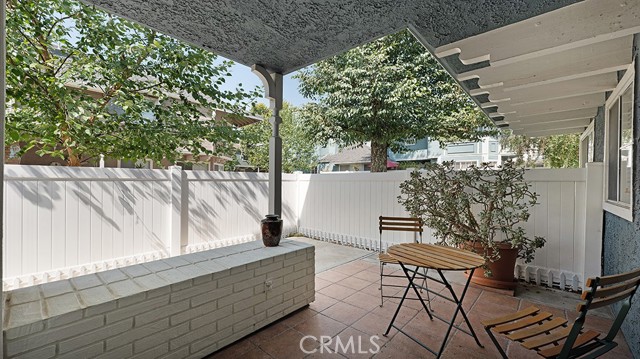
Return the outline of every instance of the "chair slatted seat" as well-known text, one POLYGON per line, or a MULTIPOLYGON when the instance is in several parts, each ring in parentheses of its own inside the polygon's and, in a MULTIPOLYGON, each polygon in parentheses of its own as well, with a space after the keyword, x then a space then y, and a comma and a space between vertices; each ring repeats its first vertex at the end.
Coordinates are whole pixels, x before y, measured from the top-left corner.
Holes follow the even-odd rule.
POLYGON ((507 357, 497 340, 494 334, 500 334, 513 341, 519 342, 524 348, 537 351, 539 355, 545 358, 570 358, 585 357, 594 358, 604 354, 617 346, 614 340, 630 308, 632 299, 640 283, 640 269, 616 275, 591 278, 587 280, 586 287, 581 296, 584 301, 577 306, 579 316, 570 326, 565 318, 555 318, 549 313, 541 312, 539 308, 532 306, 511 314, 483 321, 482 324, 503 357, 507 357), (623 302, 607 334, 603 337, 602 333, 583 329, 584 323, 589 310, 603 307, 619 302, 623 302))
MULTIPOLYGON (((378 257, 380 264, 380 285, 379 289, 381 294, 381 302, 380 306, 382 306, 384 302, 384 298, 402 298, 394 295, 385 295, 382 287, 388 287, 405 288, 405 285, 385 284, 384 285, 383 278, 401 278, 405 279, 405 275, 387 274, 384 273, 385 265, 392 265, 399 264, 398 260, 383 251, 382 240, 383 232, 389 231, 412 232, 418 234, 418 237, 413 239, 417 243, 422 243, 423 227, 423 222, 421 218, 407 217, 379 216, 379 231, 380 235, 379 244, 379 253, 378 257)), ((427 300, 430 304, 428 292, 427 294, 427 300)), ((426 288, 426 279, 423 284, 426 288)), ((423 276, 427 276, 425 272, 423 276)))

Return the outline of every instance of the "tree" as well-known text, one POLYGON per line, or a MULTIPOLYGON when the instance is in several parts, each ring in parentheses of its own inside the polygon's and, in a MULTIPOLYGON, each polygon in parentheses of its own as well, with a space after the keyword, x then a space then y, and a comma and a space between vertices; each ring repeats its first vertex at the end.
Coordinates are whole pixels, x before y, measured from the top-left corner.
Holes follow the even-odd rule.
MULTIPOLYGON (((284 101, 283 108, 280 113, 282 120, 280 127, 280 134, 282 138, 283 147, 282 152, 282 166, 283 172, 290 173, 294 171, 299 171, 310 172, 317 166, 317 158, 314 145, 308 141, 299 124, 298 117, 298 109, 284 101)), ((265 120, 242 128, 241 148, 244 155, 250 164, 254 165, 261 169, 268 170, 269 158, 269 141, 272 131, 272 127, 269 121, 265 120)), ((268 107, 262 104, 258 104, 252 110, 253 114, 260 116, 266 119, 272 117, 268 107)))
POLYGON ((77 166, 102 154, 109 157, 129 159, 148 158, 158 161, 164 159, 175 160, 179 155, 179 149, 185 149, 192 153, 214 154, 201 145, 204 139, 216 144, 215 153, 226 153, 237 140, 237 130, 224 121, 203 121, 215 107, 240 114, 252 95, 241 90, 227 91, 220 90, 231 62, 217 63, 215 55, 73 0, 47 0, 33 1, 7 0, 7 23, 7 93, 10 110, 7 117, 7 144, 20 142, 23 152, 35 147, 41 155, 48 154, 65 159, 69 165, 77 166))
POLYGON ((574 168, 579 167, 579 134, 566 134, 546 137, 544 143, 544 162, 546 167, 557 168, 574 168))
POLYGON ((573 168, 579 166, 579 134, 574 134, 556 135, 544 137, 532 137, 521 135, 514 135, 511 131, 507 130, 502 132, 500 139, 501 146, 511 151, 516 155, 515 159, 516 165, 526 167, 534 167, 541 159, 545 167, 558 168, 573 168))
POLYGON ((303 70, 296 76, 300 81, 300 90, 303 95, 316 101, 303 107, 302 124, 314 143, 324 145, 331 139, 344 146, 357 145, 371 140, 372 172, 386 171, 387 149, 403 151, 402 139, 428 137, 445 142, 468 140, 476 140, 484 136, 495 134, 493 124, 482 114, 468 97, 415 38, 407 30, 380 39, 318 63, 309 69, 303 70))

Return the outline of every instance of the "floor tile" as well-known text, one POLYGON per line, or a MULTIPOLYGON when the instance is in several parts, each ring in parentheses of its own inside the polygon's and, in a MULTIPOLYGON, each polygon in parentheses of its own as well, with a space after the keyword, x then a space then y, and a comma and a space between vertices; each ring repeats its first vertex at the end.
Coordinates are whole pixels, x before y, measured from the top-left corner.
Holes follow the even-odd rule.
POLYGON ((346 325, 350 325, 361 318, 366 314, 367 314, 367 310, 363 309, 347 303, 341 302, 336 303, 336 304, 321 312, 321 314, 325 315, 346 325))

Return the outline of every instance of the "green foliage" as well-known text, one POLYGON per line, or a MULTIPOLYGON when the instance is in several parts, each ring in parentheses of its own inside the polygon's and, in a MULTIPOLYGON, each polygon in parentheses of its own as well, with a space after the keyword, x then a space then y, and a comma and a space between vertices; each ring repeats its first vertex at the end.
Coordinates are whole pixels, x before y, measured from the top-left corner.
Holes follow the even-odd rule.
POLYGON ((298 75, 301 94, 318 102, 304 106, 302 110, 302 125, 314 143, 325 145, 332 139, 344 147, 371 141, 372 153, 372 171, 385 171, 387 147, 397 152, 404 150, 401 140, 408 138, 421 138, 428 137, 445 142, 473 140, 496 133, 492 124, 416 39, 407 30, 377 40, 316 64, 308 70, 302 70, 298 75))
POLYGON ((50 154, 67 160, 69 165, 79 165, 102 154, 108 157, 125 159, 148 158, 158 161, 164 158, 175 161, 181 148, 195 153, 213 154, 202 146, 202 139, 216 144, 216 154, 226 153, 237 138, 237 130, 224 121, 202 121, 203 113, 208 115, 215 107, 241 114, 251 96, 241 90, 223 92, 220 88, 228 74, 229 62, 215 64, 216 56, 129 21, 118 18, 74 0, 47 0, 33 1, 7 0, 7 59, 8 63, 7 92, 10 109, 7 118, 7 144, 21 142, 24 151, 36 147, 40 154, 50 154))
MULTIPOLYGON (((282 139, 282 171, 288 173, 295 171, 311 172, 317 166, 317 157, 315 154, 315 146, 307 139, 300 126, 298 118, 298 109, 284 101, 283 108, 280 113, 282 121, 280 125, 280 135, 282 139)), ((268 120, 271 115, 269 108, 262 104, 258 104, 252 110, 253 114, 263 117, 265 120, 242 128, 241 150, 244 156, 250 164, 258 167, 263 171, 267 171, 269 162, 269 142, 272 132, 272 126, 268 120)))
POLYGON ((500 137, 501 146, 513 152, 516 156, 515 161, 518 166, 529 167, 533 167, 542 159, 545 167, 558 168, 574 168, 579 166, 579 134, 556 135, 545 137, 532 137, 521 135, 514 135, 509 131, 503 131, 500 137))
POLYGON ((527 221, 530 215, 528 209, 537 204, 537 195, 524 180, 524 169, 516 167, 512 161, 505 162, 501 168, 496 170, 485 164, 479 167, 473 166, 466 170, 457 171, 453 169, 453 161, 440 164, 431 163, 426 164, 424 173, 417 171, 412 172, 410 179, 401 184, 401 195, 398 200, 412 216, 422 218, 425 224, 434 230, 434 234, 443 244, 473 248, 474 243, 481 243, 484 248, 483 256, 488 263, 496 261, 499 257, 497 242, 508 242, 519 251, 519 256, 529 263, 533 258, 536 250, 544 245, 545 239, 541 237, 528 238, 520 224, 527 221))
POLYGON ((579 150, 580 134, 567 134, 565 135, 556 135, 545 138, 544 143, 544 162, 546 167, 557 168, 575 168, 579 167, 579 150))

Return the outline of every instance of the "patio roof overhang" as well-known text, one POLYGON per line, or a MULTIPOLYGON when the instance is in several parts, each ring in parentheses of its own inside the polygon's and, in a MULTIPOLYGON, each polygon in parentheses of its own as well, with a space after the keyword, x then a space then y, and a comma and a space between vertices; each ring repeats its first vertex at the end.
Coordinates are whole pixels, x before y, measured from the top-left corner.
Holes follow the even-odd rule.
POLYGON ((535 136, 583 131, 605 100, 605 93, 615 87, 618 71, 626 69, 632 61, 632 35, 640 31, 640 2, 625 0, 541 0, 521 2, 500 1, 476 2, 443 0, 415 1, 380 0, 363 2, 334 0, 294 2, 279 0, 270 1, 250 0, 238 2, 172 0, 82 0, 248 66, 259 64, 271 72, 286 74, 385 35, 407 28, 431 51, 485 112, 498 125, 511 128, 516 132, 535 136))

